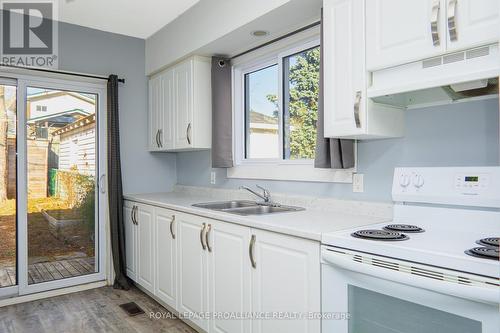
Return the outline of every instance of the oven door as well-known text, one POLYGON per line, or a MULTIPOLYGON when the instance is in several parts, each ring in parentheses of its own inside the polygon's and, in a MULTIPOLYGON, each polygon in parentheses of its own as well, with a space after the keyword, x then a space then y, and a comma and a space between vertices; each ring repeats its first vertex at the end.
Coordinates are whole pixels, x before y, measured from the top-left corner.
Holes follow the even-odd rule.
POLYGON ((322 250, 322 310, 323 314, 322 333, 429 333, 433 332, 446 333, 498 333, 500 325, 499 304, 500 295, 498 281, 431 267, 324 246, 322 250))

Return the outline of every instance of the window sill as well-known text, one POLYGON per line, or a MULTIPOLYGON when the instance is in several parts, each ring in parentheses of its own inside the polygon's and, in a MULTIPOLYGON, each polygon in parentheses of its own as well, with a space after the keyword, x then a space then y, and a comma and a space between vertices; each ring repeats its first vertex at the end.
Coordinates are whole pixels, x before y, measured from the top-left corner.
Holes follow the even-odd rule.
POLYGON ((275 180, 300 181, 313 182, 346 183, 352 183, 352 177, 355 169, 338 170, 330 169, 319 169, 315 168, 310 164, 243 164, 227 169, 227 178, 252 179, 275 180))

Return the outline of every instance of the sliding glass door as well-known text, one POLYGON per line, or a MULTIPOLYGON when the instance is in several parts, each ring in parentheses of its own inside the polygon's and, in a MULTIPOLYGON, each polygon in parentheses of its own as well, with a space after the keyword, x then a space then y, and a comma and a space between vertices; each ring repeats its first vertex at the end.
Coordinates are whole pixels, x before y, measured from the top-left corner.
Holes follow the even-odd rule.
POLYGON ((16 192, 17 178, 16 166, 17 140, 17 84, 15 80, 3 79, 0 78, 0 183, 0 297, 3 294, 11 294, 12 287, 17 286, 17 198, 16 192))
POLYGON ((16 287, 18 294, 26 294, 91 282, 105 280, 105 247, 104 242, 106 197, 105 193, 105 128, 104 87, 102 83, 69 81, 51 78, 44 79, 22 75, 11 85, 0 86, 0 120, 7 119, 0 123, 0 173, 5 181, 0 191, 0 270, 0 287, 16 287))

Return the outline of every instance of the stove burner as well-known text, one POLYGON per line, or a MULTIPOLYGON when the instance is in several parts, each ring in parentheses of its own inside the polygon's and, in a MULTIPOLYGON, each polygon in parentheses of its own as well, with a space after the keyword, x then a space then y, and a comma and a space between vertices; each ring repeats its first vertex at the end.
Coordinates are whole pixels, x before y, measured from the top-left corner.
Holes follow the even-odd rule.
POLYGON ((383 228, 384 230, 393 231, 403 232, 412 233, 417 233, 424 232, 425 230, 419 227, 414 225, 400 224, 390 224, 392 225, 388 225, 383 228))
POLYGON ((469 250, 465 251, 465 253, 471 256, 487 259, 495 260, 499 260, 499 250, 498 248, 486 247, 476 247, 469 250))
POLYGON ((499 247, 499 242, 500 238, 498 237, 488 237, 490 238, 485 238, 477 241, 478 244, 481 245, 496 247, 499 247))
POLYGON ((384 230, 375 230, 363 230, 357 231, 351 234, 351 236, 358 238, 385 241, 393 241, 406 240, 410 238, 403 234, 397 232, 384 230))

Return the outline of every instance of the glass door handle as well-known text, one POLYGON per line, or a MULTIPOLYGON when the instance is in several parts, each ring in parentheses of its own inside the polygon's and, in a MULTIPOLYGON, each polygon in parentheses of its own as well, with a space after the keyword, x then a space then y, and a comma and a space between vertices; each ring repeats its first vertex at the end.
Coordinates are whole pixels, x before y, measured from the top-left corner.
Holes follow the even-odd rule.
POLYGON ((103 184, 103 180, 105 179, 105 174, 102 174, 99 179, 98 184, 99 191, 104 194, 106 192, 106 188, 103 184))

